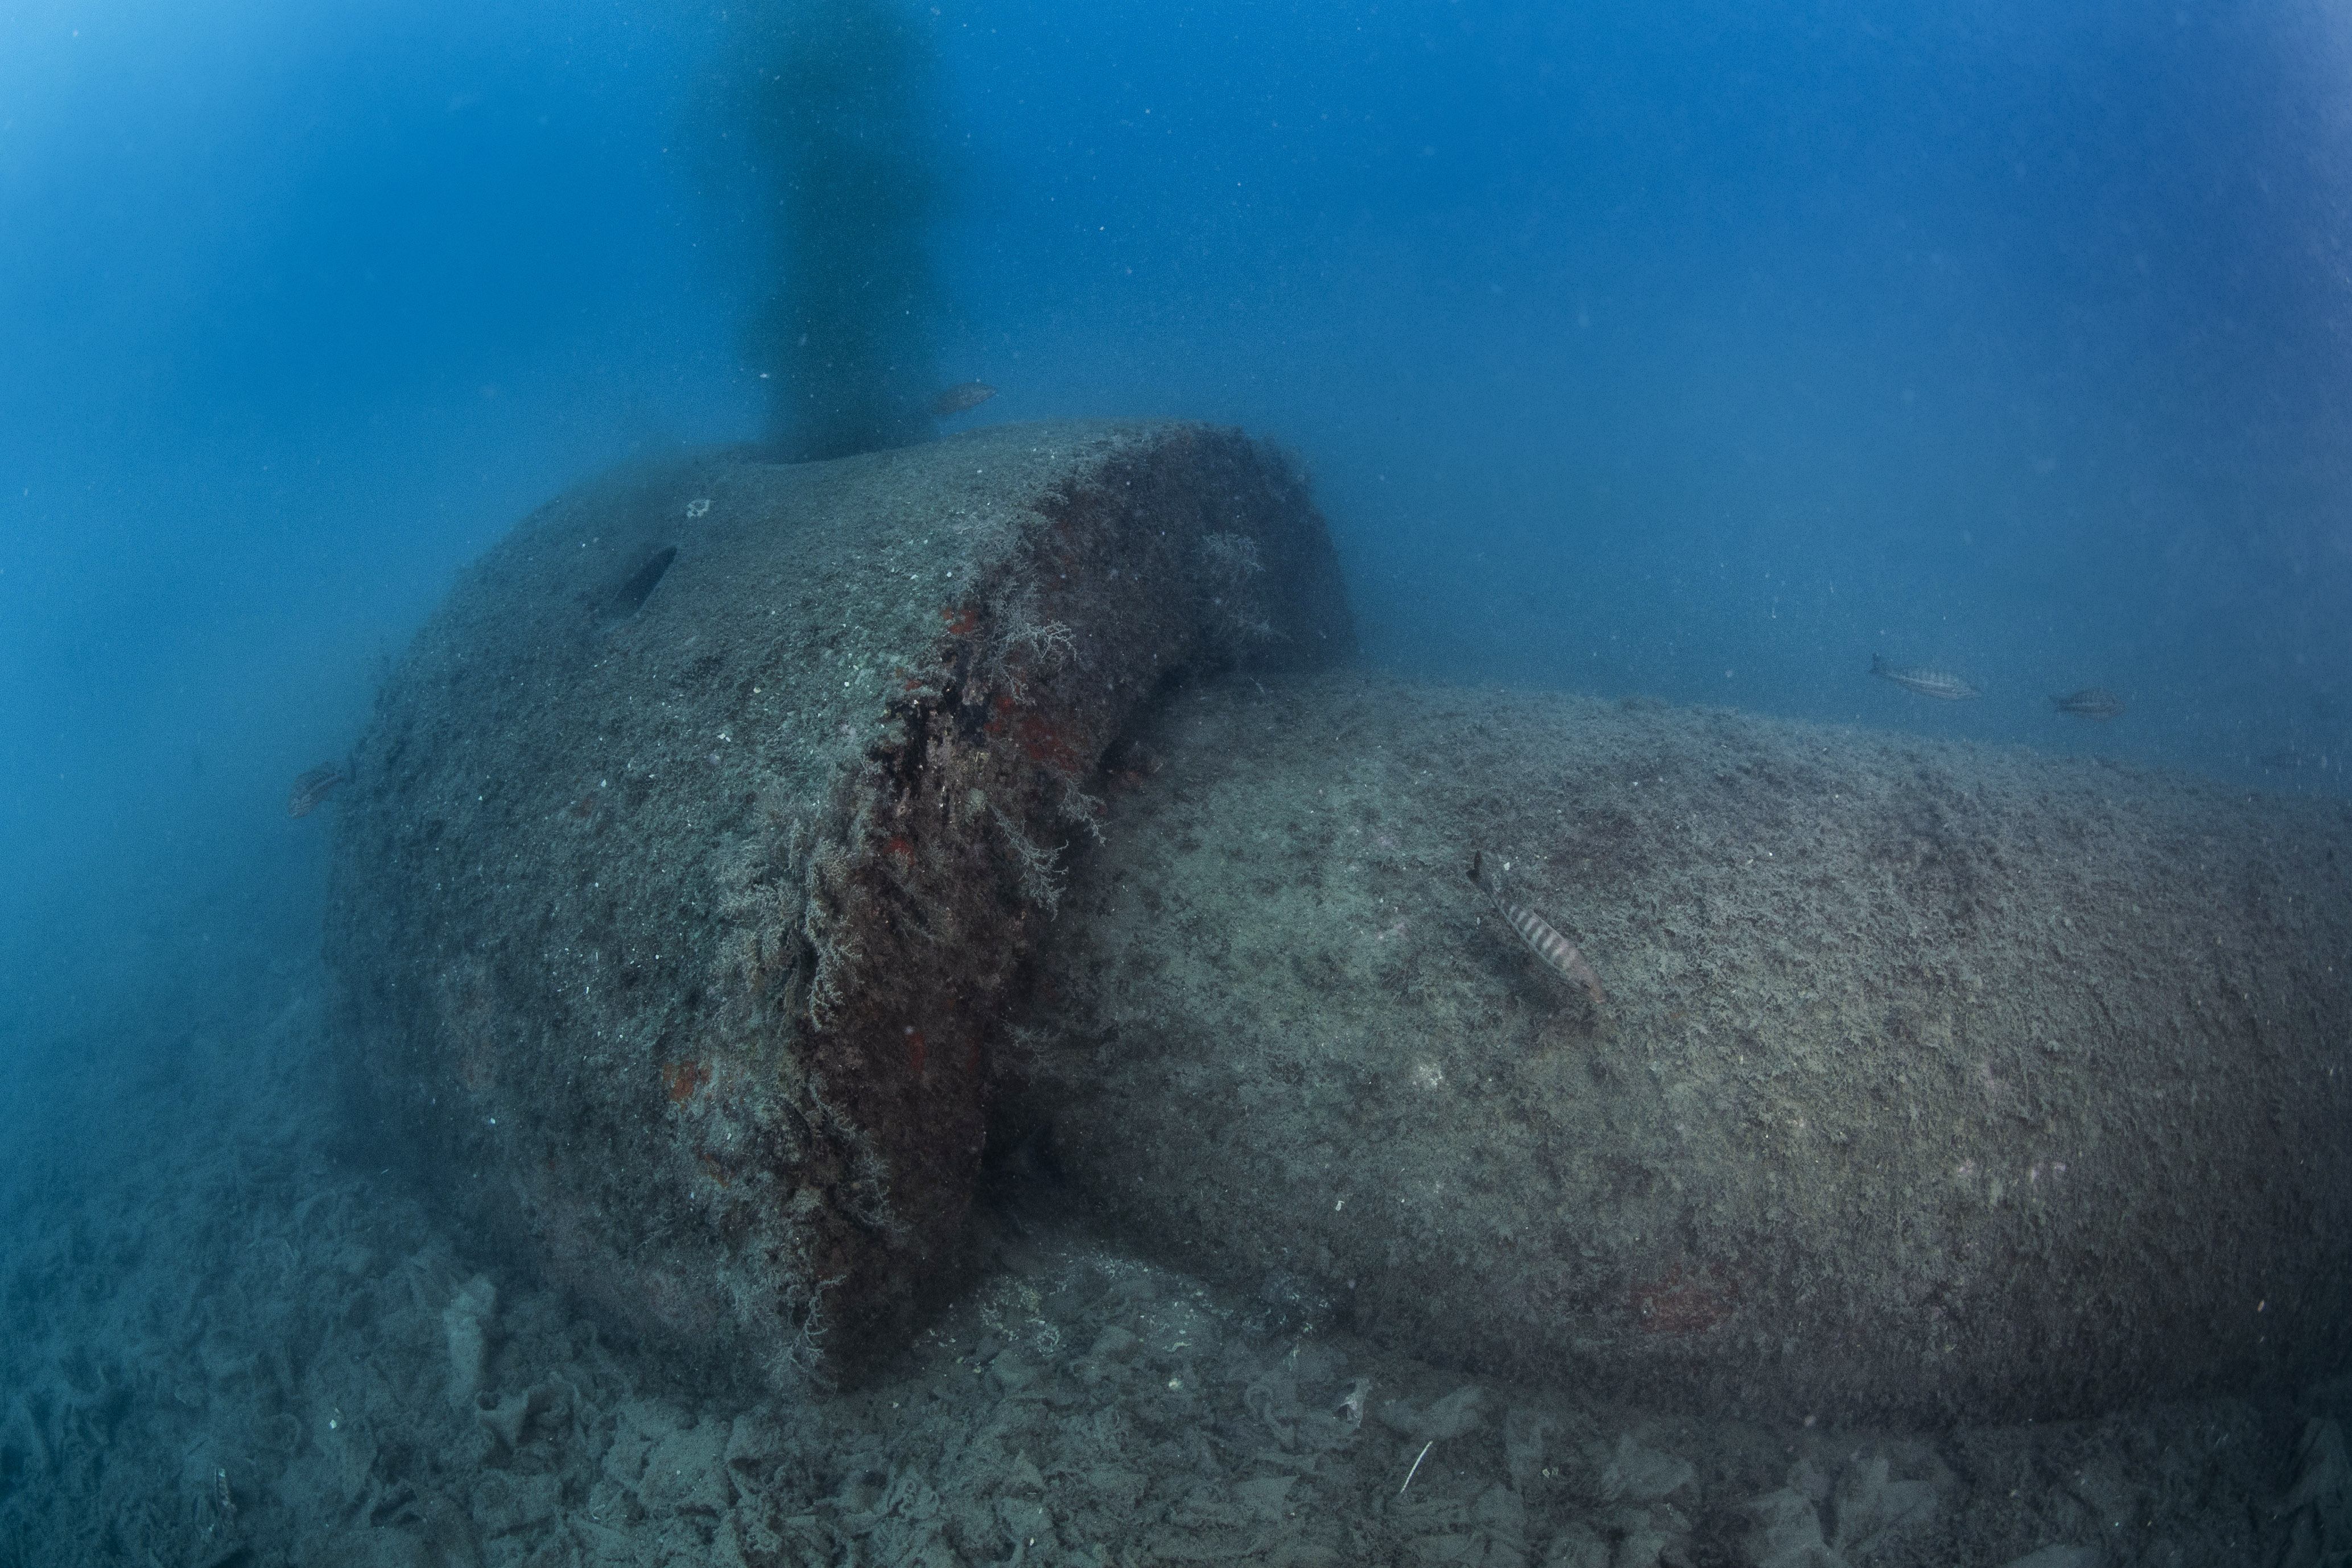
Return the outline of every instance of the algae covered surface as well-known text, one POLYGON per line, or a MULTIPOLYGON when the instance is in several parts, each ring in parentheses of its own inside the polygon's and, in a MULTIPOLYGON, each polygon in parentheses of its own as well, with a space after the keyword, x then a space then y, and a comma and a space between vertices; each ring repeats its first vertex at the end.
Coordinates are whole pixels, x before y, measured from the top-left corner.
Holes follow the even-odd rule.
POLYGON ((899 1342, 956 1275, 1007 998, 1053 911, 1070 844, 1099 831, 1099 754, 1176 669, 1313 664, 1351 646, 1334 558, 1302 479, 1279 453, 1229 429, 1179 423, 1068 422, 999 427, 916 447, 791 466, 717 451, 611 476, 549 503, 474 566, 423 632, 384 693, 342 794, 327 949, 366 1116, 398 1127, 448 1197, 635 1332, 667 1335, 783 1379, 899 1342))
MULTIPOLYGON (((393 683, 343 788, 329 963, 171 982, 174 1034, 58 1041, 7 1086, 24 1155, 0 1180, 0 1563, 503 1568, 640 1564, 1477 1564, 1488 1568, 1897 1568, 2335 1562, 2352 1545, 2345 1376, 2347 810, 2130 770, 1647 703, 1425 687, 1346 667, 1349 623, 1322 524, 1287 461, 1230 431, 1163 425, 1025 427, 792 470, 719 452, 593 484, 530 519, 459 587, 393 683)), ((216 970, 193 922, 174 963, 216 970)))
MULTIPOLYGON (((1181 1213, 1134 1224, 1142 1198, 1097 1184, 1072 1121, 1020 1143, 1019 1104, 991 1132, 1003 1158, 969 1216, 971 1272, 855 1386, 772 1388, 727 1350, 625 1333, 597 1303, 419 1191, 343 1114, 321 1065, 340 1060, 333 984, 304 964, 185 1008, 172 1039, 65 1040, 5 1086, 24 1137, 0 1184, 13 1242, 0 1272, 0 1563, 480 1568, 611 1565, 1356 1563, 1604 1568, 2322 1563, 2352 1542, 2351 1385, 2337 1378, 2211 1399, 2132 1399, 2083 1420, 1851 1420, 1766 1401, 1695 1408, 1616 1397, 1569 1368, 1477 1371, 1451 1322, 1423 1326, 1320 1289, 1311 1256, 1276 1257, 1286 1215, 1322 1210, 1312 1175, 1268 1197, 1263 1252, 1234 1230, 1179 1268, 1197 1234, 1181 1213)), ((1229 1215, 1254 1168, 1246 1134, 1269 1102, 1306 1083, 1244 1026, 1251 1010, 1310 1039, 1318 1010, 1285 1011, 1288 994, 1430 996, 1457 961, 1436 953, 1351 973, 1314 960, 1311 889, 1284 882, 1283 834, 1328 847, 1323 900, 1414 826, 1402 800, 1452 826, 1437 776, 1481 769, 1486 850, 1587 953, 1606 984, 1601 1009, 1540 964, 1447 854, 1392 868, 1377 954, 1433 922, 1460 943, 1487 1023, 1586 1073, 1659 985, 1628 964, 1641 915, 1618 916, 1595 868, 1558 877, 1558 839, 1509 830, 1517 803, 1474 732, 1503 713, 1651 737, 1755 735, 1727 716, 1345 682, 1323 693, 1352 749, 1265 809, 1189 791, 1276 753, 1301 689, 1265 679, 1188 692, 1113 752, 1113 822, 1182 806, 1202 845, 1241 832, 1221 863, 1259 910, 1218 927, 1181 917, 1173 877, 1103 982, 1188 965, 1183 942, 1225 943, 1234 1045, 1265 1055, 1265 1078, 1192 1068, 1190 1190, 1229 1215), (1404 768, 1410 789, 1365 812, 1401 704, 1454 743, 1404 768), (1206 721, 1218 756, 1189 761, 1166 738, 1206 721), (1278 916, 1297 962, 1286 972, 1260 925, 1278 916)), ((1353 1079, 1362 1126, 1326 1125, 1333 1163, 1355 1141, 1414 1176, 1430 1159, 1412 1122, 1378 1120, 1378 1079, 1353 1079)), ((1081 910, 1117 889, 1113 840, 1077 870, 1051 929, 1074 940, 1081 910)), ((1847 737, 1856 752, 1947 767, 1972 760, 1887 737, 1847 737)), ((1651 1305, 1687 1333, 1708 1334, 1704 1298, 1664 1296, 1651 1305)), ((1483 1310, 1476 1274, 1442 1288, 1454 1321, 1483 1310)), ((1675 775, 1647 764, 1608 776, 1629 795, 1675 775)), ((1061 1051, 1030 1022, 1020 1038, 1049 1068, 1061 1051)), ((1601 1092, 1642 1113, 1636 1074, 1601 1092)), ((1384 1267, 1414 1267, 1408 1237, 1393 1235, 1384 1267)), ((2059 784, 2136 786, 2087 769, 2059 784)), ((184 964, 214 963, 189 923, 184 964)), ((2294 807, 2231 802, 2251 823, 2294 807)), ((1455 1085, 1467 1057, 1430 1059, 1455 1085)))
POLYGON ((1176 695, 1134 747, 1157 773, 1116 800, 1107 840, 1073 882, 1027 1039, 1039 1065, 1031 1114, 1120 1235, 1223 1279, 1293 1292, 1328 1319, 1496 1374, 1572 1383, 1685 1408, 2014 1419, 2084 1414, 2147 1394, 2289 1385, 2341 1370, 2352 1239, 2347 1145, 2352 815, 2341 804, 2252 797, 2189 779, 1653 704, 1441 689, 1349 673, 1212 685, 1176 695), (1606 990, 1600 1001, 1533 952, 1467 876, 1474 857, 1582 950, 1606 990))

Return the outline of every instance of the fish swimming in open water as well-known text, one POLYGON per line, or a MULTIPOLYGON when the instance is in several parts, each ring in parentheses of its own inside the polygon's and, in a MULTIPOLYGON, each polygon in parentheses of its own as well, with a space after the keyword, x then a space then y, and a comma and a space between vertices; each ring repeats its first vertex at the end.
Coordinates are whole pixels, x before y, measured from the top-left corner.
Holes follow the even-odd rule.
POLYGON ((2063 696, 2052 696, 2050 700, 2056 712, 2096 720, 2111 720, 2121 715, 2125 706, 2119 696, 2105 689, 2094 687, 2084 689, 2063 696))
POLYGON ((289 796, 288 809, 289 817, 299 818, 316 809, 334 789, 346 780, 346 775, 332 763, 320 765, 299 775, 294 782, 289 796))
POLYGON ((1582 984, 1596 1008, 1605 1001, 1604 993, 1595 973, 1572 943, 1533 910, 1508 898, 1498 878, 1482 875, 1483 854, 1475 851, 1469 875, 1471 881, 1484 890, 1502 916, 1545 963, 1559 974, 1582 984))
POLYGON ((933 417, 943 420, 986 402, 996 395, 996 389, 992 385, 978 381, 969 381, 948 388, 937 395, 931 401, 929 410, 933 417))
POLYGON ((1887 665, 1881 656, 1874 655, 1871 673, 1920 695, 1941 700, 1956 701, 1978 699, 1982 694, 1969 682, 1950 673, 1927 668, 1899 668, 1887 665))

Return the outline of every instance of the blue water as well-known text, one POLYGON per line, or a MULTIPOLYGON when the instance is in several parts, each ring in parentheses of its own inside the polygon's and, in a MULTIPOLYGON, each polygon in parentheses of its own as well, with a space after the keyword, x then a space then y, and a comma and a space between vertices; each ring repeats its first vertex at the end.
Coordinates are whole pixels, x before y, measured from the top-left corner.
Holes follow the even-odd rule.
MULTIPOLYGON (((1738 0, 1650 3, 857 0, 889 13, 919 60, 893 165, 925 189, 907 374, 1001 389, 968 423, 1057 416, 1183 416, 1244 425, 1301 453, 1329 519, 1369 661, 1437 680, 1662 699, 2189 770, 2241 789, 2345 795, 2352 721, 2352 16, 2310 2, 1738 0), (1984 699, 1938 704, 1870 677, 1872 656, 1964 676, 1984 699), (2053 715, 2048 698, 2085 686, 2123 693, 2112 725, 2053 715)), ((240 1069, 306 1089, 307 1063, 246 1060, 249 1021, 312 994, 331 812, 286 818, 290 778, 347 753, 392 663, 463 566, 548 496, 632 456, 774 436, 774 174, 743 117, 761 79, 757 4, 20 0, 0 6, 0 1263, 55 1216, 7 1205, 77 1159, 165 1204, 180 1179, 131 1166, 190 1062, 226 1130, 240 1069)), ((209 1459, 173 1483, 203 1499, 209 1459)))
MULTIPOLYGON (((946 0, 900 12, 930 59, 915 154, 935 184, 921 336, 939 385, 981 378, 1002 390, 972 420, 1171 415, 1237 423, 1290 444, 1311 466, 1372 662, 1445 680, 1659 698, 2188 769, 2246 789, 2343 793, 2352 718, 2352 19, 2315 5, 1734 0, 1569 5, 1456 0, 1306 5, 946 0), (1869 677, 1873 655, 1963 675, 1983 700, 1937 705, 1869 677), (2112 724, 2055 716, 2047 697, 2097 684, 2128 704, 2112 724)), ((726 118, 743 73, 743 8, 610 4, 32 3, 0 8, 0 1058, 114 1017, 167 1035, 161 988, 287 974, 314 952, 330 814, 288 821, 288 782, 355 741, 384 669, 467 562, 552 492, 635 454, 762 436, 775 366, 746 327, 768 292, 760 175, 726 118)))
MULTIPOLYGON (((1454 679, 1627 693, 2133 758, 2275 789, 2330 788, 2339 773, 2260 763, 2352 751, 2352 525, 2346 489, 2352 132, 2341 104, 2352 25, 2306 6, 1461 4, 908 6, 935 51, 939 202, 929 328, 940 376, 999 385, 986 417, 1172 414, 1237 422, 1294 444, 1313 465, 1374 660, 1454 679), (1866 676, 1873 653, 1963 673, 1986 700, 1935 707, 1866 676), (2125 694, 2128 716, 2104 727, 2054 718, 2045 696, 2095 683, 2125 694)), ((18 1001, 108 945, 121 921, 315 881, 320 826, 282 820, 284 781, 350 744, 379 672, 462 563, 555 488, 639 449, 755 435, 765 407, 741 322, 763 288, 751 190, 713 145, 710 84, 730 71, 740 19, 687 6, 41 4, 0 19, 0 826, 6 991, 18 1001)))

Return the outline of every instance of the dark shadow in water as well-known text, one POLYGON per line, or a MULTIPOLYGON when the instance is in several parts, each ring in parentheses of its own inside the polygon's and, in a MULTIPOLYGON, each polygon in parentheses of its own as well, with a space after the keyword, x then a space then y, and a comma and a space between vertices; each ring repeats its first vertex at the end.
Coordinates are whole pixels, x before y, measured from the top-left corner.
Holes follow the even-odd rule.
POLYGON ((790 461, 828 458, 925 440, 933 433, 927 401, 936 389, 930 341, 938 298, 928 243, 947 188, 940 139, 940 93, 934 53, 915 16, 889 0, 837 0, 769 8, 738 33, 729 119, 748 132, 754 195, 771 229, 763 237, 769 281, 749 325, 749 356, 772 388, 768 438, 773 457, 790 461))

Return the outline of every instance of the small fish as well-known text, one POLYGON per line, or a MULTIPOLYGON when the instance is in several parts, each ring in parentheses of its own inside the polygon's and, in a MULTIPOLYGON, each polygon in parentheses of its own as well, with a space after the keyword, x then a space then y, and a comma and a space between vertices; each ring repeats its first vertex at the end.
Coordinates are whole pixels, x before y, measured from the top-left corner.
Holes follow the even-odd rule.
POLYGON ((2329 765, 2326 753, 2285 749, 2266 753, 2258 758, 2260 764, 2265 768, 2291 771, 2309 768, 2325 769, 2329 765))
POLYGON ((929 407, 933 417, 943 420, 982 404, 996 395, 997 389, 987 384, 976 381, 971 381, 951 386, 939 393, 931 401, 929 407))
POLYGON ((1920 695, 1941 700, 1956 701, 1978 699, 1982 694, 1966 680, 1947 672, 1926 668, 1899 668, 1887 665, 1882 657, 1874 655, 1871 673, 1920 695))
POLYGON ((294 781, 289 800, 288 810, 289 817, 299 818, 309 814, 321 805, 334 789, 346 781, 346 775, 337 767, 331 763, 314 768, 301 774, 294 781))
POLYGON ((2105 689, 2094 687, 2084 689, 2063 696, 2052 696, 2050 700, 2056 712, 2096 720, 2110 720, 2122 715, 2125 706, 2119 696, 2105 689))
POLYGON ((1475 851, 1469 879, 1487 895, 1496 910, 1542 960, 1558 973, 1583 984, 1596 1008, 1605 1001, 1604 993, 1595 973, 1572 943, 1534 910, 1507 898, 1499 879, 1482 876, 1483 853, 1475 851))

